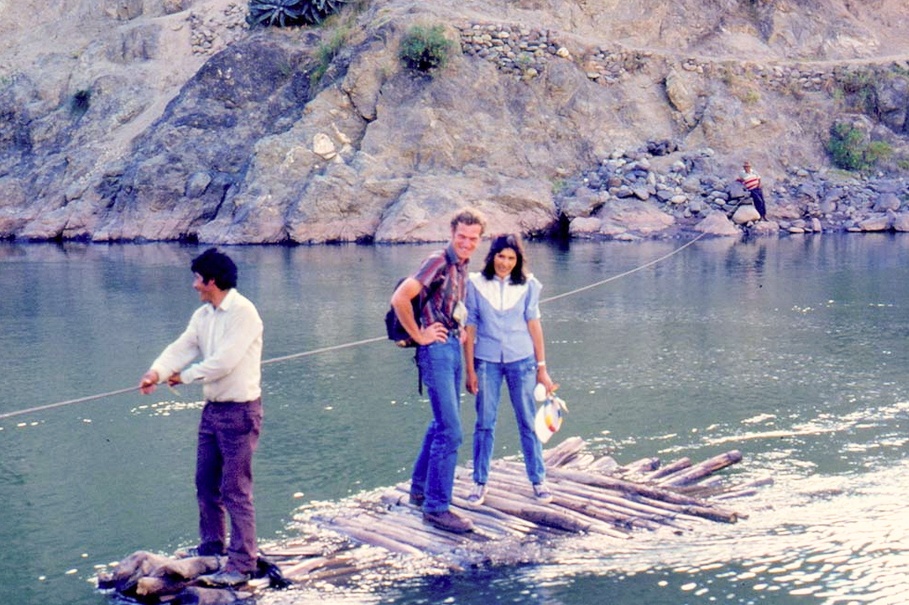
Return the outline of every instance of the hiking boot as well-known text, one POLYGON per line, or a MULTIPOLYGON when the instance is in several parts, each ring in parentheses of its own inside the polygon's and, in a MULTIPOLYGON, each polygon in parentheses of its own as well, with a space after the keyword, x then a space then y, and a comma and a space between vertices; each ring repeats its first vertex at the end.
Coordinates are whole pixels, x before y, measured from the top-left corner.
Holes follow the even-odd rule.
POLYGON ((534 496, 537 502, 542 503, 550 503, 553 499, 553 494, 545 482, 541 482, 533 485, 534 496))
POLYGON ((229 571, 225 570, 211 574, 199 576, 198 580, 205 585, 217 587, 230 587, 244 584, 250 580, 250 574, 237 571, 229 571))
POLYGON ((473 525, 471 521, 456 514, 449 510, 432 513, 423 512, 423 521, 439 529, 450 532, 459 534, 466 533, 473 531, 473 525))
POLYGON ((478 507, 483 504, 488 490, 486 484, 475 483, 473 488, 467 499, 467 505, 471 507, 478 507))
POLYGON ((409 503, 414 506, 421 507, 425 501, 425 494, 420 492, 414 491, 409 492, 409 503))

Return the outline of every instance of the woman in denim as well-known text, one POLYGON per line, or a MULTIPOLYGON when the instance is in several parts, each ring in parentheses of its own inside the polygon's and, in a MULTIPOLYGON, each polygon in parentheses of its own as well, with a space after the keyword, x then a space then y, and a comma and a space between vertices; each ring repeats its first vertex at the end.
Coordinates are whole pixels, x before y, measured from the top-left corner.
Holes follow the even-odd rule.
POLYGON ((473 439, 474 487, 467 500, 470 505, 479 506, 484 502, 494 443, 494 434, 502 382, 506 382, 517 422, 527 475, 533 487, 534 498, 541 502, 551 502, 552 494, 545 482, 545 472, 541 444, 534 431, 535 405, 533 391, 539 381, 550 394, 556 387, 546 369, 544 341, 539 308, 540 282, 525 270, 525 254, 520 238, 516 233, 494 237, 482 272, 470 274, 466 300, 468 310, 467 339, 465 343, 466 389, 476 396, 477 417, 473 439))

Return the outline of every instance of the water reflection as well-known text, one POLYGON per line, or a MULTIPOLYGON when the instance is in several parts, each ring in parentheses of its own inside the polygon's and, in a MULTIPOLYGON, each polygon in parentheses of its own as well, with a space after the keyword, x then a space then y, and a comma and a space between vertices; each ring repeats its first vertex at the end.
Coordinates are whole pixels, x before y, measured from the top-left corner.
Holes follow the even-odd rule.
MULTIPOLYGON (((742 482, 773 476, 775 482, 733 505, 751 516, 734 526, 703 524, 684 535, 638 534, 633 541, 572 540, 539 546, 540 565, 423 577, 406 566, 389 575, 365 577, 341 591, 324 586, 268 596, 274 603, 593 603, 607 598, 614 603, 893 603, 909 569, 904 501, 909 393, 906 302, 909 286, 909 238, 873 235, 748 241, 702 240, 669 260, 587 292, 543 305, 548 357, 571 411, 560 437, 582 435, 595 450, 626 462, 649 456, 702 459, 735 447, 746 460, 729 473, 742 482)), ((96 605, 106 600, 89 589, 94 569, 138 549, 169 551, 194 541, 196 520, 191 481, 199 390, 187 387, 154 399, 126 396, 0 422, 0 581, 0 602, 96 605)), ((198 305, 187 264, 198 248, 174 246, 0 245, 0 341, 2 412, 130 386, 198 305)), ((404 480, 427 419, 426 401, 417 394, 411 356, 381 343, 265 367, 266 422, 256 470, 259 520, 263 540, 293 532, 293 510, 316 501, 333 501, 404 480)), ((232 250, 240 266, 240 290, 256 301, 266 323, 266 358, 379 336, 391 284, 417 264, 427 246, 243 248, 232 250)), ((672 252, 681 242, 575 243, 562 248, 530 243, 531 267, 545 285, 544 297, 567 292, 633 269, 672 252)), ((514 423, 500 423, 498 456, 518 452, 514 423)), ((472 423, 470 400, 465 398, 464 423, 472 423)))

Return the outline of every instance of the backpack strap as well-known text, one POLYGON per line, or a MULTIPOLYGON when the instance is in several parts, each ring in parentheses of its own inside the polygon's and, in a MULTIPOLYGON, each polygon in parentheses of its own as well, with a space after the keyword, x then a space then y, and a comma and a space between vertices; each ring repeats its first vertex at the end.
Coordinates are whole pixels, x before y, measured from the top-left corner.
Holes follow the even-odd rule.
MULTIPOLYGON (((419 305, 420 312, 420 316, 417 320, 418 327, 421 326, 422 313, 422 309, 432 296, 441 286, 441 284, 446 280, 441 280, 431 283, 424 297, 422 289, 419 295, 421 298, 419 305)), ((417 368, 418 386, 418 391, 419 395, 423 396, 423 389, 422 370, 417 360, 417 349, 416 347, 414 355, 414 362, 417 368)), ((446 260, 445 270, 447 272, 452 263, 448 262, 447 252, 445 256, 446 260)))

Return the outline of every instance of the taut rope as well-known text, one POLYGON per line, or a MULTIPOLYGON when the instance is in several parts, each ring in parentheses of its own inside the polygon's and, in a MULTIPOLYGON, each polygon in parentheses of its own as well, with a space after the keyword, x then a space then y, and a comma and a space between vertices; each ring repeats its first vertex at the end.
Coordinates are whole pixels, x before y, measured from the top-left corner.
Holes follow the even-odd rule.
MULTIPOLYGON (((541 300, 541 303, 546 303, 580 293, 627 276, 663 261, 682 251, 707 235, 702 233, 691 241, 663 256, 635 268, 586 286, 541 300)), ((39 406, 11 412, 0 413, 0 420, 28 414, 91 401, 127 393, 138 390, 138 385, 117 390, 39 406)), ((363 345, 386 340, 385 336, 381 336, 338 345, 320 348, 298 353, 263 360, 261 365, 266 365, 314 355, 363 345)))

